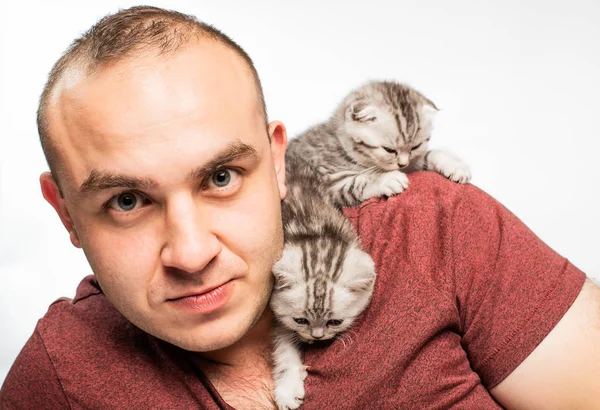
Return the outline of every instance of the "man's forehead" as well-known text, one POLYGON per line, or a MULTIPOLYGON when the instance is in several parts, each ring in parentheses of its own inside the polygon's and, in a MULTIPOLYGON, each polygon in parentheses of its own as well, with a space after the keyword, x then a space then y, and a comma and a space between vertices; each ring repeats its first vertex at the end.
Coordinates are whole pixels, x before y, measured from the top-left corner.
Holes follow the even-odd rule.
POLYGON ((129 56, 95 67, 81 58, 74 59, 65 69, 55 86, 50 99, 49 109, 50 115, 58 108, 61 112, 60 116, 71 115, 69 108, 77 110, 105 105, 110 100, 121 100, 126 103, 130 96, 126 93, 133 88, 148 91, 147 98, 165 98, 159 91, 167 91, 201 95, 205 99, 216 99, 237 94, 250 96, 260 111, 259 95, 252 72, 245 61, 230 48, 214 40, 195 40, 173 52, 162 53, 158 50, 141 50, 129 56))
POLYGON ((145 71, 151 74, 152 70, 159 72, 166 73, 169 69, 178 68, 177 75, 186 74, 200 80, 216 80, 228 77, 228 81, 235 81, 238 86, 252 83, 250 72, 245 63, 234 51, 218 42, 210 40, 201 40, 191 42, 175 51, 163 53, 153 49, 139 51, 127 56, 95 66, 84 62, 80 59, 65 70, 65 79, 62 84, 75 91, 79 82, 88 87, 96 82, 109 81, 122 81, 131 80, 145 71), (187 73, 181 70, 182 66, 187 69, 187 73), (82 67, 85 72, 82 76, 82 67))
MULTIPOLYGON (((264 127, 264 120, 260 114, 257 94, 252 78, 242 61, 230 50, 215 42, 203 42, 187 46, 170 55, 142 54, 128 60, 123 60, 82 76, 81 70, 73 69, 62 81, 62 89, 49 113, 51 133, 65 149, 61 150, 67 162, 90 160, 89 155, 116 148, 127 149, 141 139, 162 142, 171 140, 176 132, 189 139, 216 138, 222 135, 232 138, 241 138, 242 128, 264 127), (193 134, 198 130, 201 135, 193 134)), ((185 144, 185 138, 180 138, 174 143, 185 144)))
POLYGON ((112 125, 112 121, 120 122, 127 119, 131 125, 147 126, 149 122, 161 122, 171 115, 183 114, 188 109, 201 109, 207 113, 214 109, 235 110, 256 108, 258 99, 252 79, 240 58, 226 47, 214 41, 200 41, 188 45, 173 53, 161 54, 147 52, 103 66, 83 75, 79 64, 66 71, 66 77, 60 81, 61 90, 57 90, 53 106, 49 111, 51 122, 75 116, 91 121, 102 120, 98 125, 112 125))

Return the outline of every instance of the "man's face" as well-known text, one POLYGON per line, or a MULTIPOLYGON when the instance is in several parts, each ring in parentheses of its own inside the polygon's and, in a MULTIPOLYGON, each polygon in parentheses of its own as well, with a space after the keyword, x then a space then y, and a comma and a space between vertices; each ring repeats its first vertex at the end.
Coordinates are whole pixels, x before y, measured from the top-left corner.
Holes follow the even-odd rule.
POLYGON ((49 109, 50 131, 61 151, 61 185, 65 199, 50 200, 48 175, 41 177, 44 194, 57 209, 75 245, 82 247, 106 296, 127 319, 150 334, 188 350, 211 351, 231 345, 247 333, 264 312, 272 287, 271 266, 280 257, 283 243, 280 204, 285 194, 283 159, 286 141, 285 130, 281 124, 270 123, 271 145, 259 108, 255 86, 245 65, 232 51, 210 40, 188 46, 167 57, 146 54, 119 62, 83 78, 71 77, 49 109))

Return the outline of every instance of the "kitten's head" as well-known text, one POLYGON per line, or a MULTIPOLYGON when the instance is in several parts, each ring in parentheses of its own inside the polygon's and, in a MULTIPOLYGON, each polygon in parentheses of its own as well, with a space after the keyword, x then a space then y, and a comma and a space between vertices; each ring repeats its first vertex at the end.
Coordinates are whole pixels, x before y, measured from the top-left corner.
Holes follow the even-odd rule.
POLYGON ((274 266, 275 285, 271 299, 271 308, 280 322, 289 329, 296 332, 304 341, 323 340, 331 339, 351 326, 359 314, 367 307, 373 291, 375 276, 374 264, 370 256, 356 246, 352 246, 345 250, 332 244, 328 250, 326 241, 320 240, 310 246, 295 244, 286 244, 282 257, 274 266))
POLYGON ((415 90, 403 84, 392 82, 371 82, 350 93, 337 110, 334 118, 339 127, 340 142, 348 154, 359 164, 365 167, 375 166, 388 171, 406 168, 416 158, 425 154, 432 129, 432 118, 438 110, 431 101, 415 90))

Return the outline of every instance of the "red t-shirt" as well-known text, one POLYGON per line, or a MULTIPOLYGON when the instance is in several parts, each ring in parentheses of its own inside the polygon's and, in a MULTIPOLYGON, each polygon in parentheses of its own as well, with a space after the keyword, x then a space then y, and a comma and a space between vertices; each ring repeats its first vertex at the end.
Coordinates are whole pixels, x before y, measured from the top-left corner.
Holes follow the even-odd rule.
MULTIPOLYGON (((363 245, 375 261, 378 275, 372 303, 347 335, 327 345, 306 347, 305 360, 310 367, 303 409, 445 409, 452 408, 487 409, 500 408, 487 391, 511 373, 535 348, 563 316, 581 290, 586 275, 550 249, 503 206, 472 185, 458 185, 430 172, 411 173, 409 190, 388 200, 371 200, 345 212, 359 232, 363 245)), ((1 409, 107 409, 111 408, 230 409, 184 351, 144 333, 124 319, 107 301, 92 276, 83 279, 73 300, 60 300, 51 305, 12 367, 0 392, 1 409)))

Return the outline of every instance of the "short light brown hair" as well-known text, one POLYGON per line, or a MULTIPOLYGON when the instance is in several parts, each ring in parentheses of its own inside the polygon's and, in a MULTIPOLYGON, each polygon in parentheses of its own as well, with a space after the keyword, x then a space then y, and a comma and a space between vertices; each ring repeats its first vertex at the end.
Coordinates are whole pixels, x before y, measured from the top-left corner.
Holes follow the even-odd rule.
POLYGON ((76 65, 88 73, 131 56, 135 53, 147 51, 156 51, 159 55, 174 52, 194 39, 207 38, 218 42, 234 51, 245 62, 256 85, 259 107, 266 123, 267 117, 263 91, 257 71, 249 55, 236 43, 226 35, 212 26, 200 21, 194 16, 150 6, 136 6, 104 17, 80 37, 75 40, 55 64, 49 74, 47 82, 41 96, 37 116, 37 124, 41 145, 49 167, 57 184, 59 175, 58 148, 53 141, 49 132, 47 110, 53 92, 66 71, 76 65))

